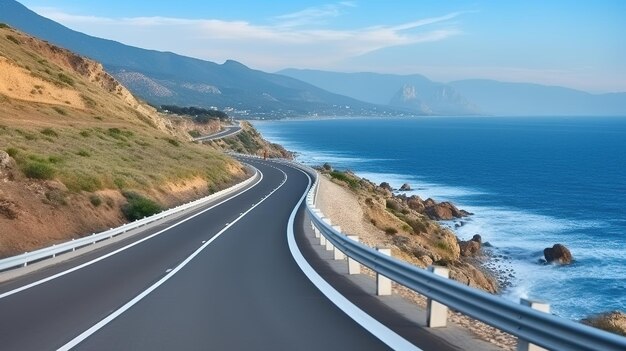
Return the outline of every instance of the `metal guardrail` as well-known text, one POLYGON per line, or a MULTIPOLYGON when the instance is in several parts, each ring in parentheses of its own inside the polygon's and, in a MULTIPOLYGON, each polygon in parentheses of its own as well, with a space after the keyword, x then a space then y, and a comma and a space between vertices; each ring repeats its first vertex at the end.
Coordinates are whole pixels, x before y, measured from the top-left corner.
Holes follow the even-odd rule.
POLYGON ((258 170, 254 168, 255 174, 246 180, 229 188, 222 190, 203 198, 169 209, 148 217, 125 224, 119 227, 115 228, 99 233, 47 247, 34 251, 2 259, 0 259, 0 271, 20 266, 26 266, 28 263, 48 258, 56 257, 56 255, 71 251, 111 238, 155 221, 185 210, 204 204, 222 196, 226 195, 241 189, 250 184, 259 176, 258 170))
POLYGON ((386 277, 450 308, 514 335, 533 344, 553 350, 626 351, 626 338, 550 314, 533 309, 445 278, 397 259, 392 258, 347 237, 322 220, 314 210, 314 199, 319 183, 317 179, 307 196, 307 212, 313 224, 328 241, 347 256, 386 277))

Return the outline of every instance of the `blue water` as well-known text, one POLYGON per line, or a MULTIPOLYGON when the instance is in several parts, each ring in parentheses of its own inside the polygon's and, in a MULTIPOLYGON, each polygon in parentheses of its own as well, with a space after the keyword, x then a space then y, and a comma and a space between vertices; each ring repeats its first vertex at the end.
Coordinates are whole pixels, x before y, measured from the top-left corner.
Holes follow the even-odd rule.
POLYGON ((266 138, 299 153, 298 160, 315 166, 327 162, 340 169, 349 169, 377 183, 388 180, 395 188, 408 181, 418 196, 452 201, 461 207, 474 213, 467 224, 455 230, 463 240, 477 233, 496 247, 496 254, 504 255, 505 259, 491 264, 497 269, 513 269, 512 286, 502 293, 506 298, 515 299, 526 297, 549 301, 554 314, 577 319, 593 313, 617 309, 626 311, 626 118, 531 118, 430 117, 406 119, 343 119, 303 121, 254 122, 266 138), (575 264, 562 267, 538 264, 544 248, 560 242, 569 247, 575 259, 575 264))

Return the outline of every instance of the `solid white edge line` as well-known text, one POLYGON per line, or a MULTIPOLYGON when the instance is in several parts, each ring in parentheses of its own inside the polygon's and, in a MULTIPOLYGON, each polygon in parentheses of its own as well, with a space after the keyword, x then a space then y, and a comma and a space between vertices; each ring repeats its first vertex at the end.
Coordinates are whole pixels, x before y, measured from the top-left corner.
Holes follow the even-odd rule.
POLYGON ((294 259, 302 271, 315 286, 334 304, 357 323, 384 343, 395 350, 411 350, 422 351, 418 347, 408 341, 372 317, 351 302, 328 283, 316 272, 306 260, 299 249, 295 240, 294 225, 295 217, 308 192, 311 182, 310 176, 305 172, 294 167, 297 170, 305 174, 309 181, 307 189, 292 212, 288 222, 287 233, 288 245, 294 259))
POLYGON ((4 293, 0 294, 0 299, 4 298, 55 279, 91 265, 128 249, 165 232, 183 223, 208 211, 245 193, 253 188, 261 182, 263 178, 263 174, 255 168, 260 175, 259 180, 247 189, 223 200, 191 216, 185 218, 164 229, 116 250, 87 262, 43 279, 31 283, 9 291, 4 293))
MULTIPOLYGON (((108 324, 140 301, 172 277, 183 268, 199 254, 209 245, 219 237, 232 226, 244 217, 256 207, 265 201, 268 197, 260 201, 254 206, 246 211, 227 226, 220 231, 204 244, 189 256, 175 268, 158 281, 108 316, 85 331, 58 349, 58 351, 66 351, 71 349, 108 324)), ((271 195, 283 186, 287 180, 287 176, 285 172, 279 169, 284 174, 284 178, 281 184, 276 189, 268 194, 271 195)))

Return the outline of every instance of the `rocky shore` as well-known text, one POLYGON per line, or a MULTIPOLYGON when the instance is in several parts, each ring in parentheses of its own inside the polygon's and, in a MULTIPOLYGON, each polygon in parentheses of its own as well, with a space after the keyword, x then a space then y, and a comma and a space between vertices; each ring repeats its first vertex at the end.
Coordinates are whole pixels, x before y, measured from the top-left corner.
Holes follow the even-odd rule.
MULTIPOLYGON (((498 292, 500 288, 496 278, 483 268, 483 263, 487 258, 479 247, 478 236, 466 242, 459 240, 450 230, 443 227, 434 219, 408 207, 409 198, 414 207, 419 202, 426 203, 434 208, 447 208, 453 204, 440 204, 431 199, 423 200, 398 194, 384 184, 381 186, 360 178, 349 172, 338 172, 328 169, 322 170, 321 184, 318 196, 318 207, 338 225, 340 225, 343 233, 358 235, 361 242, 372 247, 382 246, 391 248, 393 256, 424 268, 431 264, 446 265, 450 270, 451 278, 492 293, 498 292)), ((469 330, 479 338, 492 343, 505 350, 515 350, 516 338, 508 334, 458 313, 450 311, 449 316, 451 321, 469 330)), ((424 297, 402 286, 394 284, 393 291, 423 308, 427 305, 424 297)), ((364 273, 374 275, 371 271, 364 269, 364 273)), ((426 213, 426 205, 422 211, 426 213)), ((417 206, 421 212, 422 206, 417 206)))
MULTIPOLYGON (((392 248, 392 253, 404 260, 423 268, 434 264, 449 267, 450 277, 464 284, 495 294, 500 291, 500 285, 495 275, 487 269, 484 263, 488 257, 483 253, 481 235, 475 235, 471 240, 465 241, 459 239, 451 230, 441 225, 436 221, 467 217, 472 213, 459 209, 451 202, 437 202, 432 199, 422 199, 417 195, 408 196, 391 188, 388 183, 375 184, 368 180, 359 177, 349 171, 342 172, 334 170, 330 165, 325 165, 320 170, 327 179, 349 191, 358 202, 358 209, 352 206, 349 216, 354 217, 356 222, 363 222, 365 224, 353 225, 356 234, 363 236, 363 232, 367 232, 367 239, 372 246, 386 245, 392 248)), ((409 185, 404 184, 403 190, 411 189, 409 185)))

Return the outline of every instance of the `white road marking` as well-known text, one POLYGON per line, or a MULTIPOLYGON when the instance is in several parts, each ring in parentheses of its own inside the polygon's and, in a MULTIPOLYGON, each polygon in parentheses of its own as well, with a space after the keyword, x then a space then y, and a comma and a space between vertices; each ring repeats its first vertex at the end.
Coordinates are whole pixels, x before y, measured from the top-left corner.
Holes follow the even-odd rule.
POLYGON ((307 196, 308 189, 311 184, 311 178, 307 173, 297 168, 286 165, 305 174, 309 180, 309 186, 292 212, 289 219, 287 230, 288 245, 294 259, 302 271, 315 286, 334 304, 356 322, 388 346, 395 350, 409 350, 422 351, 420 349, 372 317, 355 305, 335 289, 316 272, 306 260, 299 249, 295 240, 295 234, 293 229, 295 217, 301 204, 307 196))
POLYGON ((150 239, 179 225, 212 209, 243 194, 253 188, 261 182, 263 178, 263 174, 259 172, 261 176, 257 182, 249 188, 210 207, 180 221, 164 229, 144 238, 134 242, 128 245, 80 265, 58 273, 49 277, 45 278, 23 286, 7 292, 0 294, 0 299, 4 298, 55 279, 88 266, 126 250, 132 247, 150 239))
MULTIPOLYGON (((198 249, 195 251, 180 264, 157 282, 102 320, 73 339, 69 342, 58 349, 58 351, 66 351, 76 346, 94 333, 105 326, 148 295, 172 277, 184 267, 206 248, 209 245, 218 238, 233 225, 243 218, 257 206, 264 202, 263 200, 256 205, 248 210, 242 215, 237 218, 230 224, 219 232, 198 249)), ((280 170, 283 174, 284 178, 282 182, 276 190, 272 191, 269 195, 271 195, 284 185, 287 181, 287 177, 286 173, 280 170)))

